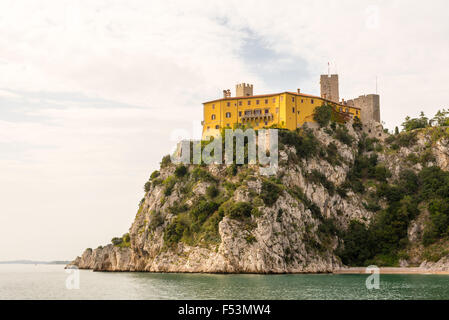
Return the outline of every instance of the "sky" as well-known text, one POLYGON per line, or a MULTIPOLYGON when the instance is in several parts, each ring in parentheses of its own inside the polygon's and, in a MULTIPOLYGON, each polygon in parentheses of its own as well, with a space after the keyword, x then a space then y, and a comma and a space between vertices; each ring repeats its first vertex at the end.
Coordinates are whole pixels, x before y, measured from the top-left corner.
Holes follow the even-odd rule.
POLYGON ((27 259, 49 260, 74 258, 88 247, 96 248, 127 232, 136 214, 139 201, 144 195, 143 186, 152 171, 158 169, 160 158, 171 151, 180 137, 197 137, 201 131, 202 102, 221 97, 223 89, 231 89, 233 96, 236 82, 253 83, 255 94, 301 89, 305 93, 319 95, 319 75, 330 71, 340 76, 340 97, 348 99, 376 92, 376 81, 381 100, 381 119, 390 130, 400 125, 406 115, 417 116, 421 110, 431 117, 439 109, 448 107, 447 73, 449 64, 449 2, 445 0, 419 1, 351 1, 347 0, 275 1, 127 1, 65 0, 43 1, 1 0, 0 5, 0 244, 0 260, 27 259))

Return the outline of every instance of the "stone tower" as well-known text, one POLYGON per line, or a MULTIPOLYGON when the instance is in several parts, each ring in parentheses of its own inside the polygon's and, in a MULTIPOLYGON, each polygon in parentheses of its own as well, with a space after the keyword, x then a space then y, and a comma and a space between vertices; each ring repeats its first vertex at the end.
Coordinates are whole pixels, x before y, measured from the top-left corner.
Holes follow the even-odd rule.
POLYGON ((380 123, 380 96, 377 94, 370 94, 361 96, 352 100, 347 100, 347 105, 357 107, 361 109, 361 118, 363 122, 367 122, 373 120, 380 123))
POLYGON ((337 74, 333 74, 331 75, 321 75, 320 77, 321 97, 337 103, 339 102, 339 89, 338 76, 337 74))
POLYGON ((252 96, 253 94, 253 85, 242 83, 236 85, 236 97, 252 96))

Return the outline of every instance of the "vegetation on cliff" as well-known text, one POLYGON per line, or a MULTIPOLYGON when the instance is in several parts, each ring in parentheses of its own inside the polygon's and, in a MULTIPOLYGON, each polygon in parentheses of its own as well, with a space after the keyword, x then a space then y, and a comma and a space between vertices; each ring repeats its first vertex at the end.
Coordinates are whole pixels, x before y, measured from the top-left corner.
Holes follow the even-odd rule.
MULTIPOLYGON (((293 131, 279 129, 279 169, 274 176, 266 177, 259 174, 259 163, 248 165, 248 141, 244 143, 245 164, 219 165, 188 165, 172 163, 169 156, 162 158, 160 170, 154 171, 144 186, 145 195, 140 204, 136 219, 129 233, 112 240, 112 246, 118 250, 129 249, 135 265, 143 264, 137 270, 160 270, 160 264, 175 271, 194 270, 265 272, 278 272, 325 271, 340 266, 340 261, 351 266, 372 264, 394 266, 404 260, 416 265, 425 259, 435 261, 449 253, 449 155, 445 159, 449 146, 448 113, 444 110, 430 121, 422 115, 416 119, 407 118, 402 132, 379 138, 378 133, 370 134, 357 119, 350 124, 338 123, 328 108, 324 105, 316 115, 321 127, 317 129, 303 127, 293 131), (209 268, 193 265, 192 260, 213 264, 217 261, 222 264, 209 268)), ((202 142, 201 147, 205 148, 210 142, 202 142)))

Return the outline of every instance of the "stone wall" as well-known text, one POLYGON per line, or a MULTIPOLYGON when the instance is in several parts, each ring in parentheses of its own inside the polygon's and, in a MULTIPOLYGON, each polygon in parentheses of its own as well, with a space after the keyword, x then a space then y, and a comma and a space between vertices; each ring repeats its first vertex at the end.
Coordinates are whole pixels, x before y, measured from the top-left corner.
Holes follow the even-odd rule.
POLYGON ((327 75, 321 75, 320 80, 321 97, 338 103, 339 101, 339 89, 338 76, 337 74, 333 74, 329 76, 327 75))
POLYGON ((380 99, 379 95, 375 94, 369 94, 367 95, 363 95, 351 100, 346 101, 347 105, 360 108, 361 110, 361 118, 363 122, 367 122, 373 120, 380 123, 380 99))

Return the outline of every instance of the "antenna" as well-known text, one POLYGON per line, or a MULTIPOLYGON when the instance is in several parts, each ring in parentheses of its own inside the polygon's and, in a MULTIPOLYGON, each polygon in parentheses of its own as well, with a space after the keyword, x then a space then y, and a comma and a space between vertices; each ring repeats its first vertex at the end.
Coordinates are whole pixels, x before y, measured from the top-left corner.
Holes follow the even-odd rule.
POLYGON ((378 89, 377 80, 377 75, 375 78, 375 93, 377 94, 378 89))

